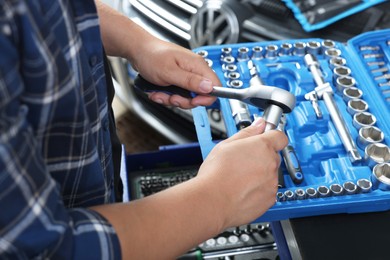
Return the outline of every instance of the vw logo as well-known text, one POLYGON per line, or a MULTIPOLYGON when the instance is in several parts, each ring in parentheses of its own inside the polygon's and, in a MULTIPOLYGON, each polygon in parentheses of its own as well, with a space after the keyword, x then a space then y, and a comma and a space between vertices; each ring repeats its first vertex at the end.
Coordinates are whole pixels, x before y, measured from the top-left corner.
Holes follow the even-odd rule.
POLYGON ((232 43, 237 43, 239 36, 239 23, 236 15, 226 2, 219 0, 210 0, 204 2, 203 6, 191 17, 191 37, 189 44, 191 48, 195 48, 207 45, 216 45, 232 43))

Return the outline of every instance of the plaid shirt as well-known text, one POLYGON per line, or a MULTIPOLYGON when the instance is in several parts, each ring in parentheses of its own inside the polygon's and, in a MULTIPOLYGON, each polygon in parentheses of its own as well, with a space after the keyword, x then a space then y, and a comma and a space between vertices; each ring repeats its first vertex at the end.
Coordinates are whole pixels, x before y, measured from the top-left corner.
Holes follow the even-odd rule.
POLYGON ((113 227, 101 216, 87 207, 113 201, 113 170, 109 126, 106 82, 103 63, 103 54, 96 10, 93 0, 36 0, 32 1, 14 0, 0 0, 0 258, 19 259, 107 259, 120 258, 120 245, 113 227))

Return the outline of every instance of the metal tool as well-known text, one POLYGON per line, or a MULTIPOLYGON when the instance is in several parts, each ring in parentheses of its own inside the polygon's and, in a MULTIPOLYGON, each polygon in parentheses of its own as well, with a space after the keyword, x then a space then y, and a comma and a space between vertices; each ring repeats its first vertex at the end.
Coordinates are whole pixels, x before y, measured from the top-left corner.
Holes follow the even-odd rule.
POLYGON ((360 113, 356 113, 353 117, 353 125, 354 125, 356 129, 361 129, 362 127, 369 126, 373 126, 376 122, 376 118, 372 113, 366 112, 358 112, 360 113))
POLYGON ((330 192, 329 188, 323 185, 322 185, 318 187, 317 190, 319 197, 326 197, 330 196, 330 192))
POLYGON ((381 163, 374 166, 372 173, 372 178, 373 187, 378 188, 381 190, 385 191, 389 191, 390 189, 390 163, 381 163))
POLYGON ((373 143, 368 145, 365 149, 365 155, 364 159, 366 164, 371 168, 372 168, 377 164, 381 163, 390 162, 390 147, 385 144, 381 143, 373 143))
MULTIPOLYGON (((294 148, 292 145, 288 144, 285 148, 282 149, 281 153, 286 166, 288 172, 292 180, 295 184, 299 184, 302 183, 303 179, 303 173, 298 159, 294 148)), ((284 132, 286 124, 287 124, 287 120, 285 115, 282 115, 281 120, 280 118, 279 130, 284 132)))
POLYGON ((384 134, 378 127, 372 126, 366 126, 359 129, 359 133, 358 140, 357 142, 359 147, 363 150, 370 144, 373 143, 379 143, 383 141, 384 139, 384 134))
POLYGON ((357 185, 351 181, 348 181, 343 183, 343 187, 345 191, 345 193, 351 195, 356 193, 357 191, 357 185))
POLYGON ((307 198, 316 198, 318 197, 318 193, 316 189, 312 187, 310 187, 306 189, 306 194, 307 198))
POLYGON ((229 102, 232 114, 232 116, 235 122, 235 124, 238 130, 240 130, 248 126, 252 123, 251 117, 248 108, 248 106, 244 103, 238 100, 230 99, 229 102))
MULTIPOLYGON (((293 94, 283 89, 271 86, 259 85, 252 85, 252 84, 247 88, 238 89, 214 86, 210 95, 225 98, 236 99, 256 107, 264 111, 263 117, 266 122, 266 126, 265 131, 275 129, 279 122, 282 113, 290 113, 295 106, 296 99, 293 94)), ((141 75, 137 75, 134 81, 134 85, 145 92, 157 91, 164 92, 168 94, 177 94, 188 98, 192 97, 191 92, 176 86, 159 86, 146 81, 141 75)))
POLYGON ((337 196, 342 195, 344 191, 344 189, 341 185, 336 183, 336 184, 329 185, 331 186, 329 188, 332 194, 332 195, 337 196))
POLYGON ((368 110, 369 108, 367 102, 362 99, 352 99, 347 102, 347 111, 352 115, 353 115, 360 112, 364 112, 368 110))
POLYGON ((352 162, 360 161, 362 158, 351 135, 348 130, 346 124, 339 111, 333 97, 333 91, 329 83, 325 82, 321 72, 319 63, 316 59, 316 57, 310 54, 306 54, 304 58, 306 65, 312 73, 314 80, 317 86, 314 91, 318 97, 323 99, 331 117, 336 129, 339 134, 341 140, 352 162))
POLYGON ((341 76, 336 79, 336 86, 337 90, 339 93, 343 93, 344 90, 355 86, 356 85, 356 81, 353 77, 349 76, 341 76))
POLYGON ((358 191, 362 193, 366 193, 371 191, 372 186, 372 182, 370 180, 363 178, 358 180, 357 181, 358 191))
POLYGON ((303 189, 299 188, 300 189, 296 189, 295 192, 295 197, 297 200, 301 200, 306 198, 306 193, 303 189))
MULTIPOLYGON (((263 117, 266 122, 266 126, 265 131, 275 129, 279 124, 280 119, 283 113, 290 113, 295 106, 296 99, 295 96, 291 93, 283 89, 273 87, 265 86, 260 78, 256 67, 251 60, 248 63, 248 67, 251 78, 249 82, 249 88, 244 89, 249 92, 243 95, 243 99, 237 98, 247 103, 255 106, 264 110, 263 117)), ((221 88, 219 93, 215 96, 225 97, 221 94, 225 88, 221 88)), ((234 95, 224 96, 230 98, 235 98, 234 95)), ((218 87, 214 87, 214 89, 218 87)))
POLYGON ((352 99, 359 99, 361 98, 363 94, 362 90, 359 89, 355 87, 348 87, 350 88, 345 88, 342 92, 343 100, 347 102, 352 99))
POLYGON ((263 48, 260 46, 254 46, 252 49, 252 56, 251 58, 255 60, 258 60, 263 58, 263 48))

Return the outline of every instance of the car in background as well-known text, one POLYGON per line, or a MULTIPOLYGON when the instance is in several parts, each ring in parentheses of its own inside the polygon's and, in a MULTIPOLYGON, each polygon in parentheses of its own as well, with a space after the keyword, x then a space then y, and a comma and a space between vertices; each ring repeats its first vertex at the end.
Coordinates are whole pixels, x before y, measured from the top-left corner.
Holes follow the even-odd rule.
MULTIPOLYGON (((157 37, 191 49, 207 45, 216 45, 249 42, 257 42, 288 39, 319 38, 344 42, 355 36, 364 32, 385 28, 390 28, 390 2, 386 1, 357 14, 345 18, 323 29, 311 32, 306 32, 295 18, 291 10, 286 6, 282 0, 120 0, 109 3, 157 37)), ((110 58, 117 94, 127 107, 166 137, 176 144, 198 141, 192 119, 191 112, 175 108, 167 108, 149 101, 145 94, 132 87, 136 73, 128 62, 122 59, 110 58)), ((217 139, 226 137, 221 116, 218 110, 210 107, 209 111, 213 137, 217 139)))

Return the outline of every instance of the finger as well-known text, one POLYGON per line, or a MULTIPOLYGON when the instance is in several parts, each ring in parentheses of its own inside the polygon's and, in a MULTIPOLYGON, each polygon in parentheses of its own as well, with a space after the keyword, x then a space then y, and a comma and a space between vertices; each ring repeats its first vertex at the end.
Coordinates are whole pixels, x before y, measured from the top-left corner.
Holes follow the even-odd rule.
POLYGON ((265 132, 262 137, 272 141, 269 142, 272 147, 273 147, 275 151, 279 151, 286 147, 288 143, 288 139, 286 135, 282 132, 278 130, 270 130, 266 132, 265 132))
POLYGON ((265 128, 265 120, 262 118, 257 118, 251 125, 241 130, 229 138, 225 140, 225 142, 229 142, 241 139, 246 138, 253 136, 258 135, 263 133, 265 128))
POLYGON ((211 92, 213 86, 221 86, 219 79, 215 73, 207 64, 204 59, 198 55, 193 54, 192 59, 188 59, 184 61, 180 61, 178 69, 173 72, 173 70, 170 71, 171 75, 168 75, 174 85, 180 86, 189 90, 196 93, 203 94, 207 94, 211 92))
POLYGON ((191 104, 195 107, 196 106, 209 106, 215 102, 216 98, 216 97, 205 95, 198 95, 191 100, 191 104))

